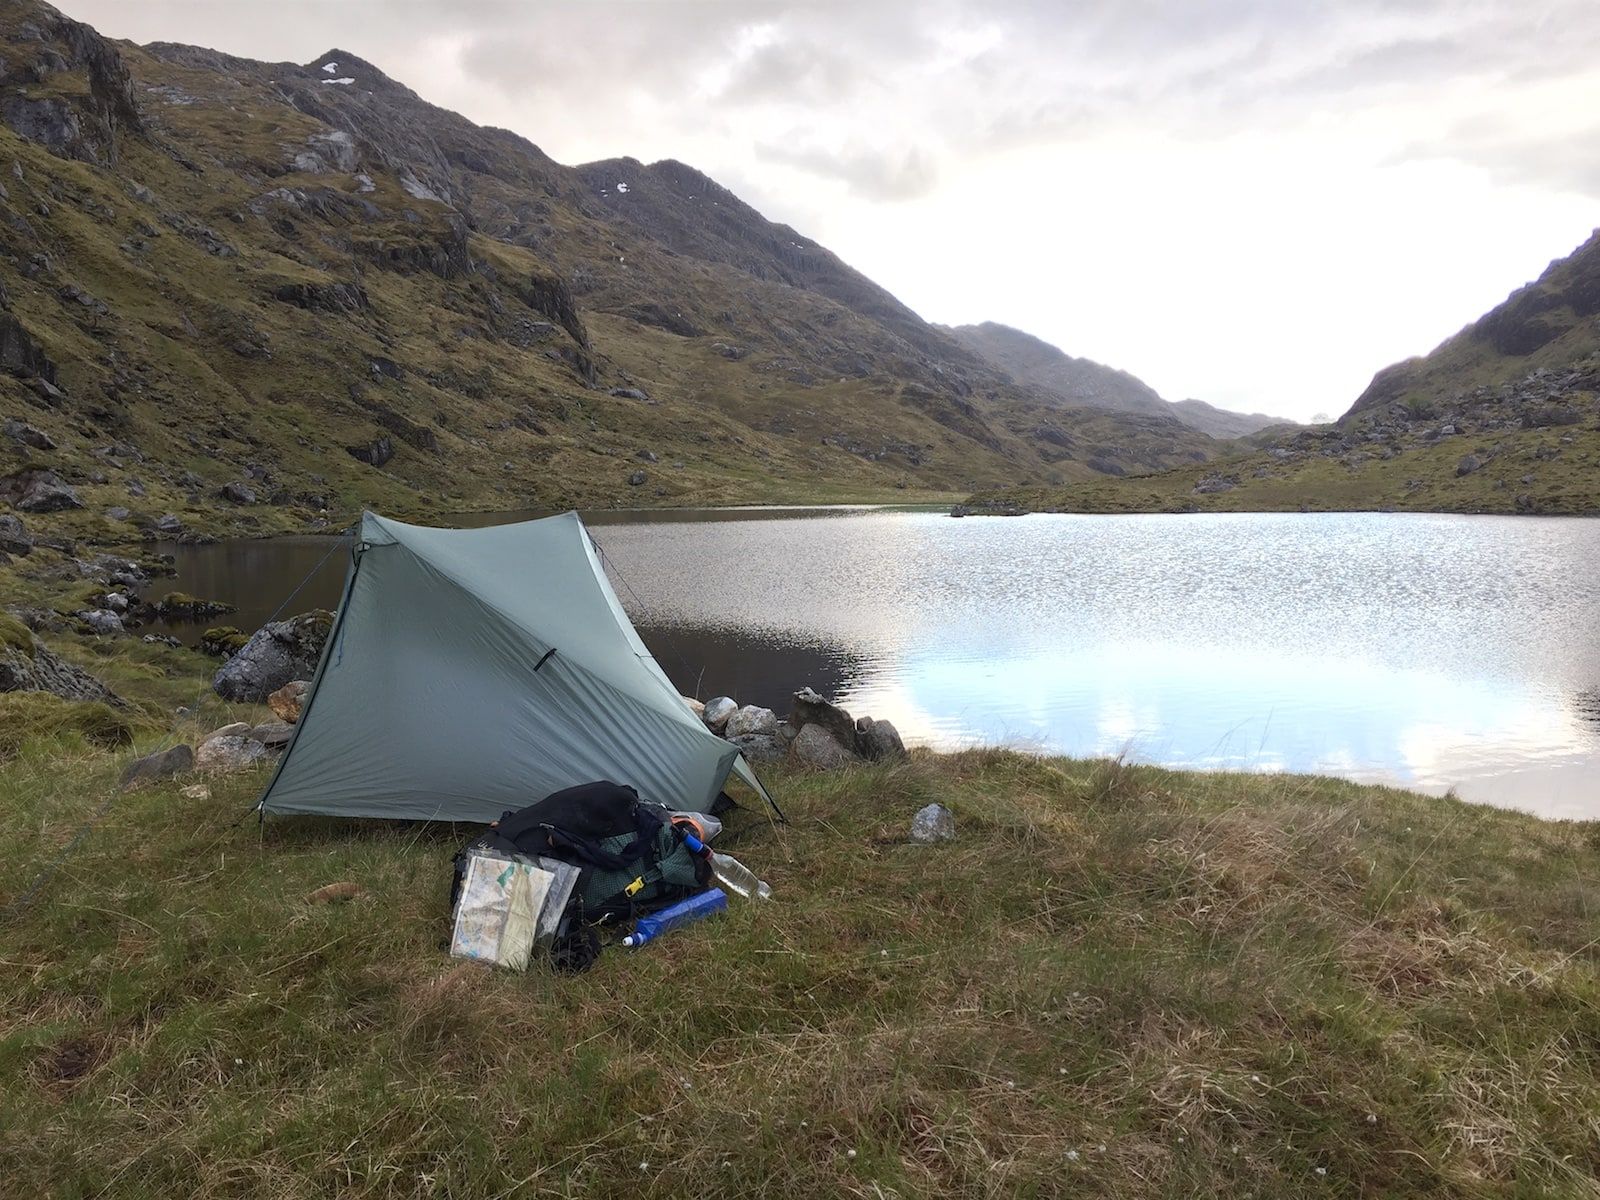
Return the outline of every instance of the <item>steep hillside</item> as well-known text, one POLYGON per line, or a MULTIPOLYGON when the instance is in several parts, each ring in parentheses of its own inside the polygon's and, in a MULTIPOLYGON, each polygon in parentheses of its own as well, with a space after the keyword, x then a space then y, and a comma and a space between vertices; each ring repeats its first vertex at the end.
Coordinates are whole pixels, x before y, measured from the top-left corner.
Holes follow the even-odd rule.
POLYGON ((1539 279, 1517 290, 1503 303, 1423 357, 1409 359, 1380 371, 1343 420, 1398 406, 1408 415, 1443 406, 1459 409, 1498 405, 1513 397, 1514 384, 1542 368, 1549 387, 1560 389, 1564 371, 1600 351, 1600 230, 1569 256, 1551 263, 1539 279))
POLYGON ((1153 417, 1176 418, 1181 424, 1217 439, 1239 438, 1283 422, 1281 418, 1232 412, 1192 399, 1170 403, 1134 375, 1087 359, 1071 357, 1053 345, 1017 329, 994 322, 948 328, 948 332, 979 356, 1019 383, 1032 384, 1065 405, 1081 405, 1153 417))
POLYGON ((483 508, 926 496, 1029 479, 1049 481, 1155 469, 1208 456, 1208 442, 1174 421, 1068 408, 1009 380, 811 241, 770 222, 688 166, 623 162, 564 168, 525 139, 436 108, 356 55, 337 49, 306 65, 257 63, 190 46, 113 44, 40 2, 4 0, 0 5, 0 252, 12 267, 0 296, 0 495, 26 511, 60 507, 52 522, 76 534, 116 540, 161 528, 266 530, 338 524, 365 504, 414 515, 483 508))

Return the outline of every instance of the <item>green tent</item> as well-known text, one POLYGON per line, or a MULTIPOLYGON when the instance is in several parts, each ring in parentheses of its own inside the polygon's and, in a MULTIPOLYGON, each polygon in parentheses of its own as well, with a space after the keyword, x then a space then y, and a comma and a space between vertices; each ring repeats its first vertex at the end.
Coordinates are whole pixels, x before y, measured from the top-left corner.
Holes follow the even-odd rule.
POLYGON ((567 786, 606 779, 634 786, 643 797, 678 809, 710 806, 733 771, 778 808, 735 746, 711 733, 688 706, 639 638, 610 585, 587 531, 576 513, 483 529, 449 530, 409 525, 368 513, 363 518, 338 612, 294 734, 260 801, 263 811, 391 818, 489 820, 567 786))

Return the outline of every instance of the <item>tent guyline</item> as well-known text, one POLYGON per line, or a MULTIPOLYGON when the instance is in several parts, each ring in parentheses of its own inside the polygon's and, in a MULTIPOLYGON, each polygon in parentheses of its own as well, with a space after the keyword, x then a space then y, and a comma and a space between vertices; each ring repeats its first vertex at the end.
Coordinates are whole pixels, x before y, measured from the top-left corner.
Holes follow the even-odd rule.
POLYGON ((361 521, 338 612, 290 742, 259 801, 260 810, 368 817, 485 821, 560 789, 604 778, 627 783, 645 797, 676 808, 708 808, 734 773, 758 792, 781 821, 783 813, 737 748, 710 731, 688 706, 642 642, 617 598, 577 513, 482 529, 450 530, 411 525, 367 513, 361 521))

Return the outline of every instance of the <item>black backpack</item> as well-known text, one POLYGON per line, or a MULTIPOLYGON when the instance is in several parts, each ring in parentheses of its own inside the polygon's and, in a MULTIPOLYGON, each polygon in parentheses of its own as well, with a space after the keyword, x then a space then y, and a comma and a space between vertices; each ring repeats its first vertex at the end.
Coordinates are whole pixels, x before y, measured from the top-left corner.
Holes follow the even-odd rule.
POLYGON ((468 853, 475 848, 559 859, 581 869, 572 900, 577 921, 590 924, 641 915, 700 890, 711 882, 709 861, 690 851, 666 807, 641 800, 634 788, 608 781, 600 781, 560 790, 525 808, 506 811, 486 832, 473 840, 456 856, 450 908, 453 912, 464 874, 468 853))

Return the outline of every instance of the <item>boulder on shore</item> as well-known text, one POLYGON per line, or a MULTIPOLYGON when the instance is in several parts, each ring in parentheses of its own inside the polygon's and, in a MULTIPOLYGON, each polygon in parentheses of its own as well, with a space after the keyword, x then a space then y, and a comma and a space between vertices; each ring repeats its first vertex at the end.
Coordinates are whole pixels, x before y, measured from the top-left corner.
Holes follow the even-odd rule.
POLYGON ((280 720, 291 725, 297 722, 303 709, 304 699, 309 686, 308 680, 297 680, 291 681, 270 694, 267 699, 270 708, 280 720))
POLYGON ((331 629, 332 614, 319 610, 282 621, 269 623, 257 632, 223 664, 214 677, 213 690, 224 699, 236 702, 266 702, 269 696, 294 680, 309 678, 314 673, 331 629))
POLYGON ((907 751, 895 726, 887 720, 876 720, 868 715, 857 719, 856 749, 864 757, 873 761, 900 760, 907 757, 907 751))
POLYGON ((831 703, 809 686, 794 693, 795 706, 789 718, 789 724, 799 733, 809 726, 819 726, 843 747, 853 750, 856 738, 856 722, 847 711, 831 703))
POLYGON ((789 753, 798 763, 814 769, 829 770, 848 766, 858 761, 857 756, 826 728, 820 724, 809 724, 802 727, 790 746, 789 753))
POLYGON ((739 707, 735 701, 725 696, 719 696, 705 703, 702 715, 703 722, 712 730, 720 733, 725 727, 732 716, 737 712, 739 707))
POLYGON ((723 736, 730 740, 749 735, 772 735, 776 733, 779 724, 776 714, 770 709, 747 704, 729 717, 723 731, 723 736))
POLYGON ((748 761, 754 764, 782 762, 786 757, 788 750, 788 742, 776 733, 750 733, 728 738, 741 752, 748 761))

